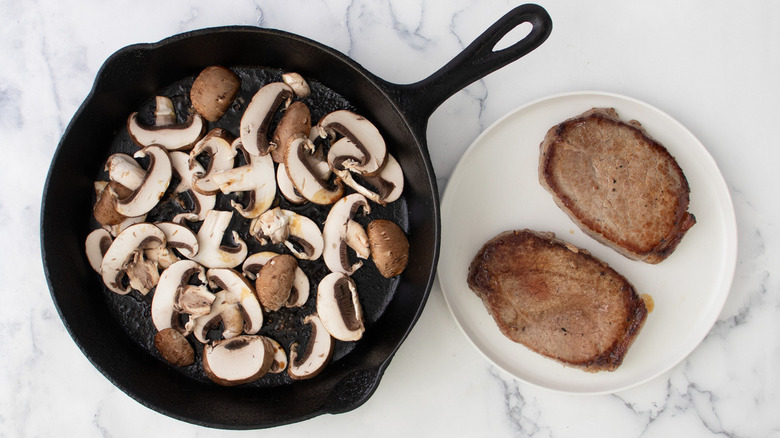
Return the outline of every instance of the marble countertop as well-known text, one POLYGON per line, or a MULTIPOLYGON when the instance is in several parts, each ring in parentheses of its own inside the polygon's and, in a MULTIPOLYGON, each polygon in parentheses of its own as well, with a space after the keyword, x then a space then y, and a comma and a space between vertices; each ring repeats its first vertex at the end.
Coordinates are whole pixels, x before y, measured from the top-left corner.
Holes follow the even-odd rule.
POLYGON ((187 424, 153 412, 119 391, 89 363, 67 333, 51 300, 40 261, 39 222, 41 195, 50 160, 67 124, 92 87, 96 72, 109 55, 128 44, 157 41, 173 34, 206 27, 235 24, 275 28, 303 35, 343 52, 380 77, 395 83, 411 83, 431 75, 519 1, 279 1, 189 2, 14 1, 0 0, 0 141, 4 155, 0 177, 1 276, 3 304, 0 308, 0 437, 82 436, 91 437, 268 435, 273 436, 440 436, 629 437, 704 436, 759 437, 780 436, 780 275, 780 220, 774 176, 780 155, 773 132, 780 117, 780 4, 772 1, 734 2, 694 0, 685 2, 541 1, 555 25, 549 40, 529 56, 482 79, 447 100, 431 117, 426 137, 441 191, 459 158, 480 132, 512 109, 543 96, 578 90, 599 90, 632 96, 664 110, 692 131, 714 157, 730 190, 737 217, 739 246, 733 287, 717 322, 697 349, 669 372, 636 387, 612 395, 572 396, 537 388, 513 379, 487 361, 461 333, 436 284, 421 318, 392 361, 374 395, 359 408, 265 431, 225 432, 187 424))

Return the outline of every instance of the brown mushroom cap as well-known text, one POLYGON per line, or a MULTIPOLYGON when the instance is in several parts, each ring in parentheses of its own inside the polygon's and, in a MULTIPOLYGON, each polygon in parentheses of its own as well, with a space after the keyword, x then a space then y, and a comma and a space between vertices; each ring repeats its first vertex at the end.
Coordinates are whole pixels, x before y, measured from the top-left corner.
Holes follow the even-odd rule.
POLYGON ((262 267, 257 276, 256 283, 256 291, 259 299, 264 308, 271 311, 276 311, 285 305, 289 298, 295 276, 295 272, 298 266, 295 257, 287 254, 282 254, 272 258, 262 267))
POLYGON ((294 137, 308 137, 311 129, 311 117, 309 108, 302 101, 295 101, 286 109, 274 132, 273 139, 273 143, 277 146, 271 152, 272 159, 278 163, 283 163, 286 149, 290 140, 294 137))
POLYGON ((215 122, 221 118, 229 108, 240 90, 241 82, 240 78, 232 71, 222 66, 210 66, 203 70, 195 80, 192 86, 190 94, 191 101, 194 109, 206 119, 210 122, 215 122))
POLYGON ((104 225, 115 225, 120 223, 127 218, 116 210, 116 206, 118 199, 122 199, 128 197, 134 191, 117 182, 111 181, 105 187, 99 195, 93 211, 95 219, 100 223, 104 225))
POLYGON ((194 363, 194 350, 185 337, 175 329, 171 328, 167 328, 155 334, 154 343, 157 349, 166 361, 176 366, 186 366, 194 363))
POLYGON ((404 233, 399 226, 388 220, 379 219, 371 222, 367 228, 371 256, 380 273, 385 277, 388 278, 398 275, 404 270, 408 262, 409 252, 409 243, 404 233))

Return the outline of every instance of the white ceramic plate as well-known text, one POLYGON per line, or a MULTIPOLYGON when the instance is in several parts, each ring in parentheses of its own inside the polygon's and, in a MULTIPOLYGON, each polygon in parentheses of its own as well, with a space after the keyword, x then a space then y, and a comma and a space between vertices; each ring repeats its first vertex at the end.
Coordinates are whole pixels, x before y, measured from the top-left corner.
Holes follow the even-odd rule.
POLYGON ((737 245, 735 216, 728 189, 714 160, 700 142, 682 125, 660 110, 632 98, 600 92, 582 92, 554 96, 533 102, 517 109, 496 122, 476 139, 460 160, 450 179, 442 200, 442 246, 437 275, 447 303, 458 324, 474 345, 493 363, 518 379, 540 387, 570 393, 595 394, 616 392, 645 382, 669 370, 685 358, 703 339, 718 317, 729 291, 735 269, 737 245), (620 368, 613 372, 589 373, 563 366, 514 343, 502 335, 479 299, 467 286, 466 279, 470 261, 485 242, 502 231, 524 228, 553 232, 559 237, 587 250, 610 265, 632 282, 639 294, 649 294, 654 302, 654 308, 620 368), (632 261, 586 236, 554 203, 550 194, 539 185, 537 169, 540 143, 549 128, 592 107, 614 107, 623 120, 637 119, 652 136, 665 145, 684 171, 691 189, 689 210, 697 220, 670 257, 658 265, 632 261))

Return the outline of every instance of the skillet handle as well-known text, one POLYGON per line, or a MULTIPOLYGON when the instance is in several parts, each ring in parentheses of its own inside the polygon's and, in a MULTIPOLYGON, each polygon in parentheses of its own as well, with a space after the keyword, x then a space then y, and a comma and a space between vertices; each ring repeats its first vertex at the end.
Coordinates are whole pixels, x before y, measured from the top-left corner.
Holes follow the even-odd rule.
POLYGON ((424 129, 431 114, 448 98, 465 87, 490 73, 511 63, 527 54, 542 44, 552 32, 552 19, 543 7, 533 4, 525 4, 517 7, 506 14, 477 38, 459 54, 444 66, 427 78, 419 82, 407 85, 398 85, 395 94, 414 124, 422 122, 422 133, 424 139, 424 129), (532 25, 530 33, 521 40, 506 48, 494 52, 495 45, 511 31, 526 22, 532 25))

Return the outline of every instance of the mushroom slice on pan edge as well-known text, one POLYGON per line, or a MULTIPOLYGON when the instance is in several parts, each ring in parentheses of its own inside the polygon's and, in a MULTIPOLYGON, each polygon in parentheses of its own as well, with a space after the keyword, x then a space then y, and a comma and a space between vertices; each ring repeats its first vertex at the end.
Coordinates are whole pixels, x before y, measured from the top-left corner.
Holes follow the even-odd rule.
POLYGON ((180 181, 179 185, 174 189, 174 193, 188 193, 193 204, 191 211, 178 214, 171 221, 179 224, 183 220, 188 220, 194 222, 204 220, 206 213, 214 208, 216 204, 216 195, 205 195, 193 189, 193 180, 196 175, 204 175, 206 172, 202 165, 196 161, 190 163, 189 154, 179 151, 174 151, 169 153, 173 169, 179 175, 180 181))
POLYGON ((247 153, 242 146, 240 139, 236 139, 231 146, 235 152, 241 151, 247 163, 243 166, 214 172, 212 178, 222 193, 228 194, 234 192, 245 192, 249 200, 246 207, 231 199, 231 205, 243 216, 247 218, 255 218, 271 207, 276 195, 276 181, 273 161, 270 155, 258 156, 247 153))
POLYGON ((86 255, 91 267, 100 274, 102 261, 105 254, 111 245, 113 239, 110 233, 101 227, 92 231, 87 237, 85 244, 85 249, 86 255))
POLYGON ((274 114, 283 101, 289 101, 293 95, 293 89, 288 85, 282 82, 272 82, 262 87, 254 96, 246 108, 240 122, 240 137, 247 152, 253 155, 267 155, 270 151, 271 145, 268 139, 269 130, 274 114))
POLYGON ((267 337, 255 335, 242 335, 229 339, 217 341, 204 347, 203 354, 203 368, 209 378, 220 385, 231 386, 252 382, 260 378, 268 372, 273 364, 275 353, 273 344, 267 337))
POLYGON ((321 136, 335 140, 337 133, 349 139, 354 146, 355 153, 348 156, 343 156, 339 159, 334 161, 334 166, 339 169, 344 169, 348 167, 353 171, 365 175, 373 175, 379 172, 384 165, 387 158, 387 149, 384 139, 375 125, 363 117, 347 110, 337 110, 324 116, 317 125, 321 136))
POLYGON ((172 168, 170 159, 167 151, 159 146, 153 145, 137 151, 134 155, 135 158, 149 157, 150 161, 142 184, 135 189, 129 196, 118 200, 116 206, 117 212, 128 217, 135 217, 145 214, 155 207, 160 200, 167 189, 172 177, 172 168))
POLYGON ((205 269, 199 264, 189 260, 183 260, 173 264, 162 272, 160 279, 152 299, 151 308, 152 321, 158 331, 171 327, 184 334, 191 332, 195 319, 191 317, 183 326, 180 322, 180 316, 183 312, 177 311, 178 294, 181 289, 187 287, 191 278, 196 274, 201 286, 205 286, 206 282, 205 269))
POLYGON ((250 225, 250 233, 264 245, 269 241, 273 244, 283 243, 298 259, 309 260, 315 260, 322 255, 324 245, 322 233, 316 223, 307 217, 288 210, 284 210, 279 207, 274 207, 252 221, 250 225))
POLYGON ((328 215, 323 228, 323 239, 324 243, 323 258, 330 271, 352 275, 363 263, 359 260, 351 265, 347 248, 351 247, 357 253, 360 258, 367 258, 369 254, 368 238, 362 226, 352 219, 358 212, 362 208, 364 214, 369 214, 370 208, 367 199, 359 193, 353 193, 341 199, 334 204, 328 215))
POLYGON ((343 183, 337 178, 332 185, 319 169, 318 162, 326 161, 322 154, 322 148, 316 148, 310 139, 303 137, 295 137, 291 141, 285 154, 284 165, 290 180, 299 194, 311 202, 322 205, 332 204, 343 196, 343 183))
POLYGON ((168 150, 188 150, 201 138, 206 125, 202 117, 198 114, 191 114, 184 123, 179 124, 175 123, 175 116, 170 98, 156 98, 155 125, 151 126, 146 126, 139 123, 137 111, 133 113, 128 117, 127 130, 132 140, 139 146, 143 148, 152 145, 158 145, 168 150))
POLYGON ((317 313, 327 331, 332 337, 344 341, 355 341, 361 338, 365 330, 362 308, 358 298, 355 282, 352 278, 342 273, 333 272, 324 277, 318 286, 317 299, 317 313))
POLYGON ((290 86, 293 90, 296 96, 303 99, 309 96, 311 90, 308 84, 304 78, 299 74, 295 72, 289 72, 282 75, 283 82, 290 86))
POLYGON ((319 374, 329 362, 332 356, 334 348, 334 343, 333 339, 325 327, 317 313, 308 315, 304 319, 304 324, 311 325, 311 333, 308 343, 304 352, 299 358, 298 353, 298 342, 293 343, 290 348, 290 358, 288 370, 288 375, 295 380, 300 380, 312 378, 319 374))
POLYGON ((104 255, 100 269, 102 278, 106 286, 115 293, 123 295, 128 293, 131 289, 129 285, 125 286, 123 280, 126 274, 125 270, 129 267, 127 263, 132 263, 136 253, 165 244, 165 235, 161 230, 152 224, 144 223, 138 223, 130 226, 120 233, 114 240, 104 255))
POLYGON ((238 235, 237 231, 232 231, 233 240, 236 246, 228 246, 222 245, 222 240, 231 220, 233 213, 225 211, 211 210, 207 214, 197 234, 198 248, 198 253, 188 258, 201 264, 208 268, 232 268, 241 264, 247 256, 248 249, 246 244, 238 235))
POLYGON ((235 270, 226 268, 214 268, 207 271, 206 275, 210 286, 215 289, 217 288, 226 292, 226 302, 237 304, 243 320, 243 332, 249 334, 256 334, 260 329, 263 323, 263 309, 259 301, 254 289, 245 277, 235 270))
POLYGON ((214 128, 204 137, 200 140, 190 152, 189 157, 189 165, 192 176, 191 187, 196 191, 204 195, 214 195, 220 192, 219 187, 213 179, 214 173, 219 171, 226 170, 233 168, 234 163, 235 153, 230 141, 228 132, 221 128, 214 128), (197 157, 204 153, 208 156, 208 164, 205 170, 200 170, 197 157))
MULTIPOLYGON (((298 266, 295 271, 294 278, 288 299, 284 307, 299 307, 304 305, 309 298, 310 283, 308 278, 304 271, 298 266)), ((269 260, 280 254, 270 251, 258 252, 247 257, 242 266, 243 273, 248 278, 254 280, 261 269, 269 260)))

